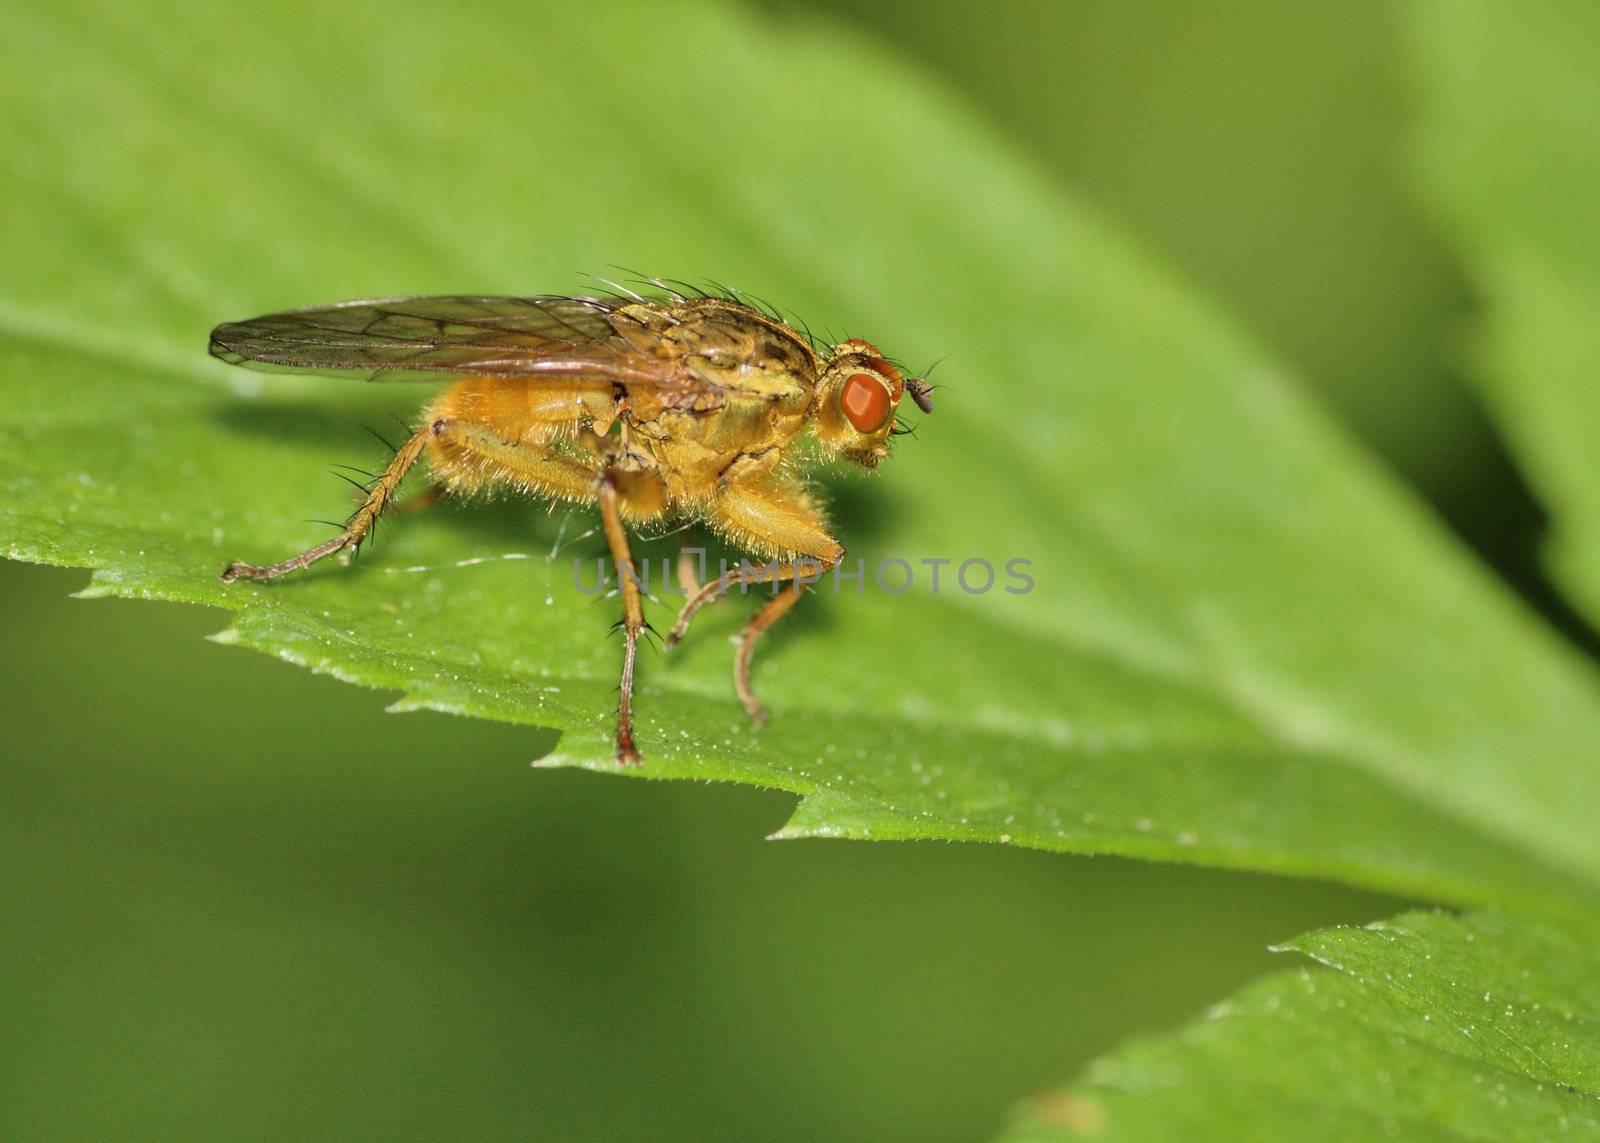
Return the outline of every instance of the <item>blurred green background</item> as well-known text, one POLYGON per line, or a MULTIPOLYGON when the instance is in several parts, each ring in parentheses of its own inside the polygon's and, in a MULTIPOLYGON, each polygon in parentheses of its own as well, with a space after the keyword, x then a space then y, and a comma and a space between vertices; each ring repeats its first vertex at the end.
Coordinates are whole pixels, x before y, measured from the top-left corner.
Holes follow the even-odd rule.
MULTIPOLYGON (((421 714, 385 716, 380 697, 201 640, 225 619, 193 608, 67 599, 86 574, 0 564, 5 795, 0 802, 0 896, 9 966, 1 994, 0 1122, 8 1136, 476 1133, 565 1138, 974 1138, 995 1128, 1014 1099, 1061 1080, 1129 1034, 1173 1025, 1274 964, 1265 944, 1317 925, 1392 913, 1395 901, 1311 883, 970 846, 763 841, 791 805, 786 795, 528 769, 549 740, 520 729, 421 714)), ((843 0, 772 16, 858 23, 963 91, 1040 163, 1169 256, 1298 370, 1336 413, 1536 601, 1553 608, 1531 567, 1539 518, 1465 383, 1468 299, 1456 269, 1413 206, 1402 161, 1406 114, 1386 4, 1353 1, 1333 8, 1266 0, 1200 6, 1112 1, 994 6, 843 0)))
POLYGON ((1262 0, 1186 5, 1153 0, 1031 0, 1007 5, 907 4, 902 0, 817 0, 817 7, 870 28, 958 87, 1057 178, 1162 253, 1277 353, 1345 425, 1430 502, 1448 524, 1557 623, 1584 637, 1537 564, 1544 519, 1472 389, 1471 297, 1459 266, 1419 207, 1407 161, 1408 93, 1398 69, 1397 0, 1350 0, 1333 6, 1262 0))

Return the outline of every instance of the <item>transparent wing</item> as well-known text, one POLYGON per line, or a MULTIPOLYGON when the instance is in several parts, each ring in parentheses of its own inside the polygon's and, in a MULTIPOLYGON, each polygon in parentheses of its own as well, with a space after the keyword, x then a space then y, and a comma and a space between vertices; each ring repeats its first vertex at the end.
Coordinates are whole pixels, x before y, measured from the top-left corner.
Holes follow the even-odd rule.
POLYGON ((211 333, 210 354, 220 360, 258 370, 304 372, 349 376, 362 373, 370 380, 440 380, 440 374, 517 377, 593 377, 632 384, 675 385, 685 382, 665 361, 639 349, 644 327, 634 323, 631 340, 617 333, 619 303, 606 299, 546 296, 532 297, 422 296, 348 302, 283 312, 219 326, 211 333))

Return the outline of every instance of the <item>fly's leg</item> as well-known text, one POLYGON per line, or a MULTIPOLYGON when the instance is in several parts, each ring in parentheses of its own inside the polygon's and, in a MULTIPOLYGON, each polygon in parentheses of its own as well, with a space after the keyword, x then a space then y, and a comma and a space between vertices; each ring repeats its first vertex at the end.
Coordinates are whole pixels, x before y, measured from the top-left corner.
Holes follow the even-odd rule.
POLYGON ((691 592, 665 642, 669 648, 684 636, 695 613, 735 585, 769 582, 776 584, 799 579, 811 582, 841 561, 845 550, 826 532, 820 512, 798 482, 772 473, 758 480, 725 488, 708 514, 708 522, 743 546, 760 551, 790 551, 806 558, 767 565, 740 564, 691 592))
POLYGON ((621 581, 624 609, 622 625, 625 641, 616 734, 617 762, 636 765, 641 759, 633 739, 633 696, 638 638, 644 627, 640 582, 630 554, 622 517, 640 520, 659 516, 664 504, 660 482, 645 474, 620 472, 606 465, 596 480, 597 465, 606 464, 603 455, 592 461, 579 460, 542 442, 565 430, 562 418, 573 419, 574 402, 565 399, 551 404, 545 423, 515 442, 505 440, 480 423, 465 423, 439 440, 433 463, 454 489, 468 490, 494 484, 506 484, 573 501, 599 503, 604 531, 621 581))
POLYGON ((677 582, 685 595, 691 597, 697 594, 701 588, 696 560, 690 555, 690 549, 686 546, 680 548, 677 559, 676 570, 677 582))
POLYGON ((616 733, 617 759, 618 764, 639 764, 642 760, 633 741, 632 705, 638 637, 644 626, 640 586, 621 519, 617 476, 609 470, 601 476, 598 488, 603 527, 619 578, 624 606, 622 626, 625 641, 616 733))
MULTIPOLYGON (((571 499, 593 500, 593 470, 532 441, 516 443, 506 441, 481 424, 449 416, 430 415, 427 424, 402 445, 342 531, 333 538, 277 564, 260 567, 236 561, 220 574, 224 583, 239 579, 268 580, 305 568, 319 560, 360 543, 391 500, 402 479, 427 448, 432 448, 430 459, 435 470, 447 479, 414 500, 394 507, 409 511, 424 509, 446 491, 470 491, 493 483, 514 483, 571 499)), ((555 432, 560 426, 553 416, 546 431, 555 432)))
POLYGON ((450 421, 436 419, 417 432, 400 448, 369 491, 366 498, 337 536, 279 563, 265 566, 256 566, 240 562, 231 563, 219 576, 225 584, 240 578, 259 580, 272 579, 307 567, 319 560, 360 543, 389 502, 402 479, 430 442, 449 429, 450 421))
POLYGON ((661 513, 660 483, 607 468, 596 481, 595 468, 534 441, 507 442, 480 425, 466 425, 440 441, 437 465, 467 487, 490 483, 509 483, 567 499, 599 503, 604 530, 621 583, 625 614, 621 623, 625 641, 616 734, 617 762, 636 765, 641 759, 633 739, 633 696, 638 637, 644 626, 640 585, 622 522, 625 513, 630 519, 647 519, 661 513))
POLYGON ((695 613, 736 584, 769 583, 786 585, 757 612, 740 636, 734 662, 735 690, 748 713, 760 725, 766 716, 749 683, 754 648, 761 635, 797 603, 808 587, 842 559, 844 549, 825 531, 819 511, 797 482, 770 474, 758 482, 728 488, 717 501, 710 522, 748 547, 769 551, 786 550, 810 557, 765 565, 742 564, 700 587, 686 602, 664 644, 669 649, 684 637, 695 613))
POLYGON ((433 506, 448 493, 448 487, 442 483, 435 483, 423 491, 403 501, 394 504, 389 510, 396 516, 414 515, 433 506))
POLYGON ((735 657, 734 675, 736 692, 750 717, 758 728, 765 723, 767 716, 765 710, 751 688, 749 679, 755 646, 761 635, 798 602, 809 584, 802 582, 792 582, 786 588, 760 608, 741 633, 735 657))
POLYGON ((680 610, 677 620, 665 640, 666 649, 672 648, 686 635, 694 615, 703 607, 713 602, 732 587, 761 583, 786 584, 803 589, 816 581, 822 574, 837 563, 839 556, 830 559, 816 558, 770 564, 742 563, 698 588, 680 610))
POLYGON ((797 603, 806 590, 842 558, 843 550, 836 545, 831 557, 802 560, 764 566, 747 564, 730 570, 706 584, 686 602, 663 645, 670 650, 684 636, 695 613, 734 585, 770 582, 787 585, 760 608, 741 633, 734 661, 735 690, 747 712, 758 726, 765 722, 766 715, 749 682, 755 645, 762 634, 797 603))
POLYGON ((600 502, 606 536, 621 577, 625 609, 623 623, 626 642, 617 727, 617 758, 620 763, 637 763, 641 760, 632 738, 632 696, 638 636, 644 628, 640 586, 622 527, 622 515, 644 520, 660 515, 665 502, 659 481, 607 470, 596 483, 596 468, 542 443, 579 417, 582 408, 564 392, 549 394, 544 413, 513 442, 474 418, 452 416, 451 393, 430 409, 429 423, 402 446, 340 535, 279 564, 262 567, 233 563, 221 575, 226 583, 238 578, 269 579, 295 571, 359 542, 388 503, 407 471, 431 445, 430 463, 443 482, 419 497, 423 508, 446 492, 467 492, 502 484, 578 502, 600 502))

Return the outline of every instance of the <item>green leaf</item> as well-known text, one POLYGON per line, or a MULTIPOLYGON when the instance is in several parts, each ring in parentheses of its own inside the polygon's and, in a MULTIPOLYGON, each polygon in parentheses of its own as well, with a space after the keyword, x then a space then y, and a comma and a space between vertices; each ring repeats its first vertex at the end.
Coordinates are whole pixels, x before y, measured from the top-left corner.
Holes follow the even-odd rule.
POLYGON ((1600 944, 1592 924, 1534 922, 1510 915, 1413 913, 1367 926, 1313 932, 1282 947, 1306 954, 1333 971, 1303 970, 1262 980, 1173 1036, 1137 1042, 1092 1066, 1086 1079, 1068 1091, 1037 1097, 1020 1110, 1007 1138, 1020 1141, 1088 1137, 1108 1139, 1540 1139, 1600 1137, 1600 944))
POLYGON ((1484 296, 1487 312, 1479 351, 1483 387, 1552 516, 1552 568, 1593 622, 1600 622, 1600 402, 1594 398, 1600 363, 1600 169, 1595 159, 1600 137, 1600 9, 1578 0, 1527 6, 1482 0, 1430 0, 1408 6, 1409 58, 1416 76, 1421 177, 1484 296))
POLYGON ((617 645, 603 638, 616 609, 575 589, 570 555, 595 556, 592 517, 513 500, 395 521, 370 556, 267 586, 216 582, 225 561, 282 558, 328 534, 304 519, 348 510, 327 464, 383 461, 359 426, 415 415, 423 390, 249 375, 203 356, 210 325, 276 308, 385 293, 564 291, 612 263, 731 282, 915 362, 948 353, 937 410, 875 480, 829 480, 839 532, 854 558, 907 558, 920 574, 909 594, 820 590, 762 646, 755 677, 774 718, 753 734, 731 692, 727 643, 754 602, 721 604, 679 649, 642 667, 639 776, 737 779, 805 794, 786 835, 984 839, 1322 876, 1462 902, 1586 893, 1600 869, 1592 756, 1600 724, 1595 678, 1321 417, 1265 355, 1083 208, 1054 190, 941 91, 880 50, 838 30, 717 5, 612 3, 603 12, 404 3, 289 3, 254 11, 246 29, 230 11, 196 4, 166 14, 73 2, 12 13, 0 108, 13 193, 0 206, 0 373, 7 392, 0 536, 12 557, 98 568, 90 591, 208 603, 236 611, 225 640, 404 696, 397 704, 561 728, 555 762, 610 770, 617 645), (1031 560, 1032 592, 933 590, 923 559, 1031 560))

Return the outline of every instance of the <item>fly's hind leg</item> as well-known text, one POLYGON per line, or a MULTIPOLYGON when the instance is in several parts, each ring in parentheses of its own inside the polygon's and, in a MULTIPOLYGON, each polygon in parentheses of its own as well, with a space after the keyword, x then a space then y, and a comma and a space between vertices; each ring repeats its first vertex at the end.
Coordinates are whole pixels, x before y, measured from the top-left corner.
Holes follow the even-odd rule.
MULTIPOLYGON (((593 500, 593 471, 534 442, 510 443, 480 424, 457 417, 430 415, 428 423, 401 446, 339 535, 277 564, 257 566, 235 561, 219 577, 226 583, 237 579, 268 580, 303 569, 324 558, 360 544, 392 500, 405 474, 431 445, 434 470, 450 475, 450 484, 436 484, 413 499, 392 507, 407 514, 426 508, 447 492, 470 490, 490 483, 518 483, 556 496, 593 500)), ((553 431, 558 425, 553 419, 547 430, 553 431)))
MULTIPOLYGON (((359 542, 389 502, 405 473, 431 445, 431 465, 445 480, 442 492, 468 492, 485 486, 512 485, 526 491, 581 502, 599 501, 607 538, 621 578, 625 612, 622 624, 626 640, 617 725, 617 760, 625 764, 641 761, 632 734, 632 700, 637 641, 644 624, 639 581, 622 527, 622 515, 644 520, 662 513, 661 485, 640 474, 604 471, 597 484, 596 467, 551 448, 546 441, 578 417, 578 405, 564 392, 549 394, 545 416, 526 428, 518 440, 507 440, 473 417, 435 416, 401 448, 338 537, 278 564, 262 567, 233 563, 221 574, 225 582, 240 578, 269 579, 300 569, 359 542)), ((422 495, 430 502, 442 491, 437 487, 422 495)), ((441 414, 448 408, 448 398, 434 409, 441 414)))
POLYGON ((450 421, 436 418, 406 441, 368 491, 365 499, 338 535, 288 559, 272 565, 258 566, 237 562, 229 564, 219 576, 224 583, 231 583, 237 579, 268 580, 305 568, 319 560, 360 543, 389 503, 405 474, 417 460, 430 442, 450 428, 450 421))
POLYGON ((665 642, 669 649, 684 636, 695 613, 736 584, 768 583, 786 585, 759 609, 741 633, 734 661, 734 687, 749 716, 759 725, 765 721, 765 712, 750 686, 750 674, 755 646, 763 633, 796 604, 808 587, 842 559, 845 550, 826 532, 819 511, 798 483, 773 474, 759 481, 728 488, 718 500, 710 522, 745 546, 767 551, 789 551, 808 557, 763 565, 742 564, 700 587, 686 602, 665 642))

